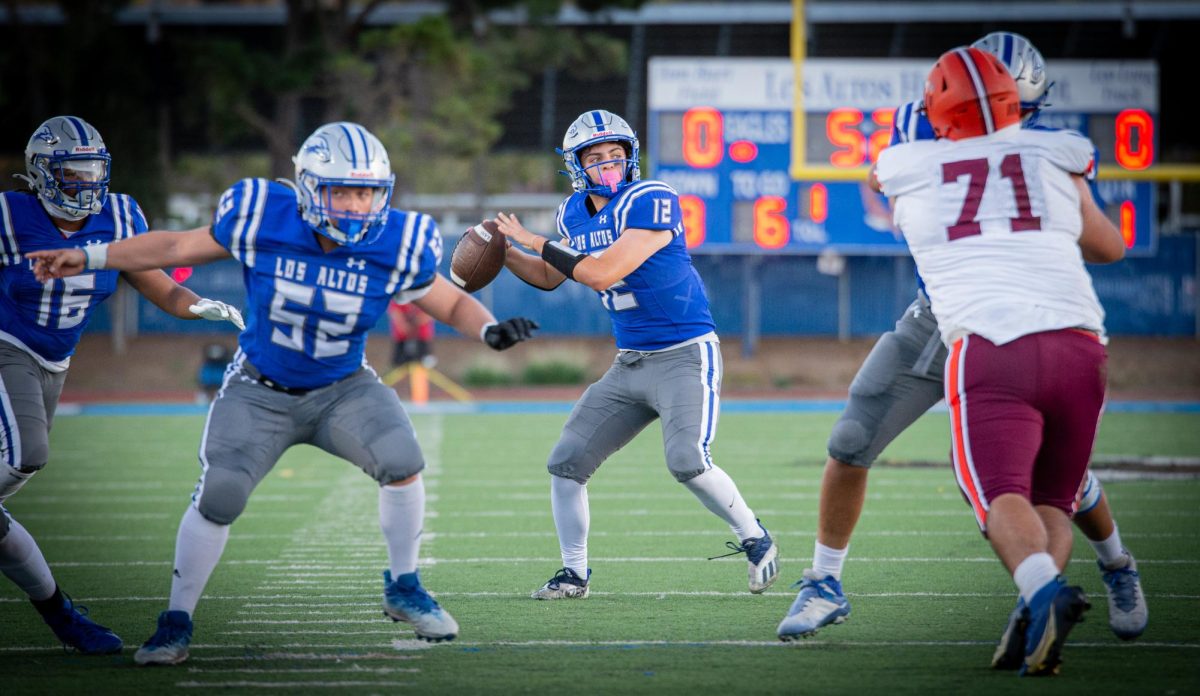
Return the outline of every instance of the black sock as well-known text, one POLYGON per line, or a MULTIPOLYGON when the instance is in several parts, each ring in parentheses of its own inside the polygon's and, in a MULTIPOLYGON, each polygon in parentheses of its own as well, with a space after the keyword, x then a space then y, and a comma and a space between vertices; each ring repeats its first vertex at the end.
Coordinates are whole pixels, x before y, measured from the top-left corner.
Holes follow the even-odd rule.
POLYGON ((54 593, 49 598, 42 600, 30 600, 38 612, 43 615, 48 615, 60 611, 64 603, 64 598, 60 589, 56 586, 54 593))

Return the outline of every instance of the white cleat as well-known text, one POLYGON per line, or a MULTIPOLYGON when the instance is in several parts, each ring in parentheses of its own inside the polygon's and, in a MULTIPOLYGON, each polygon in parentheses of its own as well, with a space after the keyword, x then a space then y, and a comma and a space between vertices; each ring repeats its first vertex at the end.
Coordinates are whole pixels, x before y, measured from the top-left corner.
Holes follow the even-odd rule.
POLYGON ((383 609, 386 616, 397 622, 403 621, 412 625, 417 638, 429 642, 452 641, 460 631, 456 620, 432 598, 421 585, 416 572, 402 575, 393 580, 390 571, 384 571, 385 587, 383 609))
POLYGON ((1126 551, 1128 561, 1123 567, 1112 569, 1107 568, 1098 562, 1106 589, 1109 609, 1109 625, 1114 634, 1122 640, 1133 640, 1143 633, 1148 623, 1148 609, 1141 586, 1136 562, 1130 553, 1126 551))
POLYGON ((588 578, 580 578, 576 572, 569 568, 564 567, 560 570, 540 588, 531 593, 531 598, 542 600, 567 599, 586 599, 589 594, 589 582, 591 570, 587 571, 588 578))

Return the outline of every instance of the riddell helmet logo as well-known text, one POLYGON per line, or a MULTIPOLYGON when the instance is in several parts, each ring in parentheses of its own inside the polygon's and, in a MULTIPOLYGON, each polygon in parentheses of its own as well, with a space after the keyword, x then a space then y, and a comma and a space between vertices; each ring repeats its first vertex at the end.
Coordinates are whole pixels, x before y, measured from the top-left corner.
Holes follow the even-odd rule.
POLYGON ((86 153, 92 153, 97 151, 97 148, 93 146, 77 146, 73 148, 73 153, 77 154, 86 153))
POLYGON ((603 136, 612 135, 615 131, 607 130, 601 130, 603 131, 598 131, 592 134, 589 138, 594 138, 603 136))
POLYGON ((352 170, 349 174, 350 178, 366 179, 367 178, 374 178, 374 174, 369 170, 352 170))

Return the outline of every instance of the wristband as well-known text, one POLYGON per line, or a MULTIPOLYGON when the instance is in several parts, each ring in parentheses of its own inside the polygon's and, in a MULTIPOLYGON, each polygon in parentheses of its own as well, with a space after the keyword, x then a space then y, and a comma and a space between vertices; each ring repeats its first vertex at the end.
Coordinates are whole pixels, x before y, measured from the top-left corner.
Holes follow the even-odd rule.
POLYGON ((544 244, 541 254, 543 260, 570 279, 574 280, 573 271, 578 264, 588 256, 584 253, 577 251, 559 241, 552 241, 544 244))
POLYGON ((93 270, 106 268, 107 259, 108 243, 102 243, 97 245, 86 245, 81 248, 85 256, 85 268, 93 270))
POLYGON ((498 324, 494 320, 493 322, 487 323, 482 326, 479 333, 480 341, 482 342, 486 342, 486 333, 488 329, 498 324))

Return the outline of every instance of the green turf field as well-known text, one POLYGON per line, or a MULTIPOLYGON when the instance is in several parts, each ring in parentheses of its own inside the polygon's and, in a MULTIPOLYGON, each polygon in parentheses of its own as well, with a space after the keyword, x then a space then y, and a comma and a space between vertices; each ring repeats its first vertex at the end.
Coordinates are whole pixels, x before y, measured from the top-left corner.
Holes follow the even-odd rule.
MULTIPOLYGON (((54 426, 51 464, 8 504, 38 539, 62 586, 127 641, 124 655, 99 658, 65 654, 13 584, 0 580, 0 692, 7 695, 61 693, 154 693, 178 688, 369 693, 795 693, 1028 692, 1032 684, 986 667, 1016 596, 1011 581, 980 536, 947 467, 877 467, 843 579, 854 609, 850 620, 800 644, 780 644, 774 632, 794 596, 787 584, 798 579, 812 552, 824 441, 835 414, 724 414, 714 453, 781 544, 782 577, 761 597, 746 592, 745 562, 736 558, 708 561, 732 536, 664 468, 657 425, 604 465, 590 485, 592 594, 587 601, 536 602, 527 596, 559 567, 544 461, 565 415, 414 415, 427 458, 428 513, 421 577, 463 627, 458 641, 430 647, 411 640, 411 631, 382 617, 379 605, 386 554, 377 524, 375 485, 358 470, 309 446, 292 449, 252 498, 197 611, 191 660, 174 668, 135 668, 131 656, 166 605, 176 527, 198 473, 195 452, 203 420, 196 417, 61 417, 54 426)), ((1094 609, 1072 635, 1061 676, 1036 684, 1045 693, 1196 693, 1200 686, 1200 478, 1105 480, 1126 543, 1139 558, 1151 614, 1150 628, 1137 642, 1121 643, 1109 632, 1104 592, 1091 550, 1079 535, 1069 578, 1090 592, 1094 609)), ((1200 457, 1200 414, 1109 414, 1098 442, 1097 455, 1200 457)), ((932 413, 910 430, 883 457, 895 461, 944 461, 947 448, 946 415, 932 413)))

